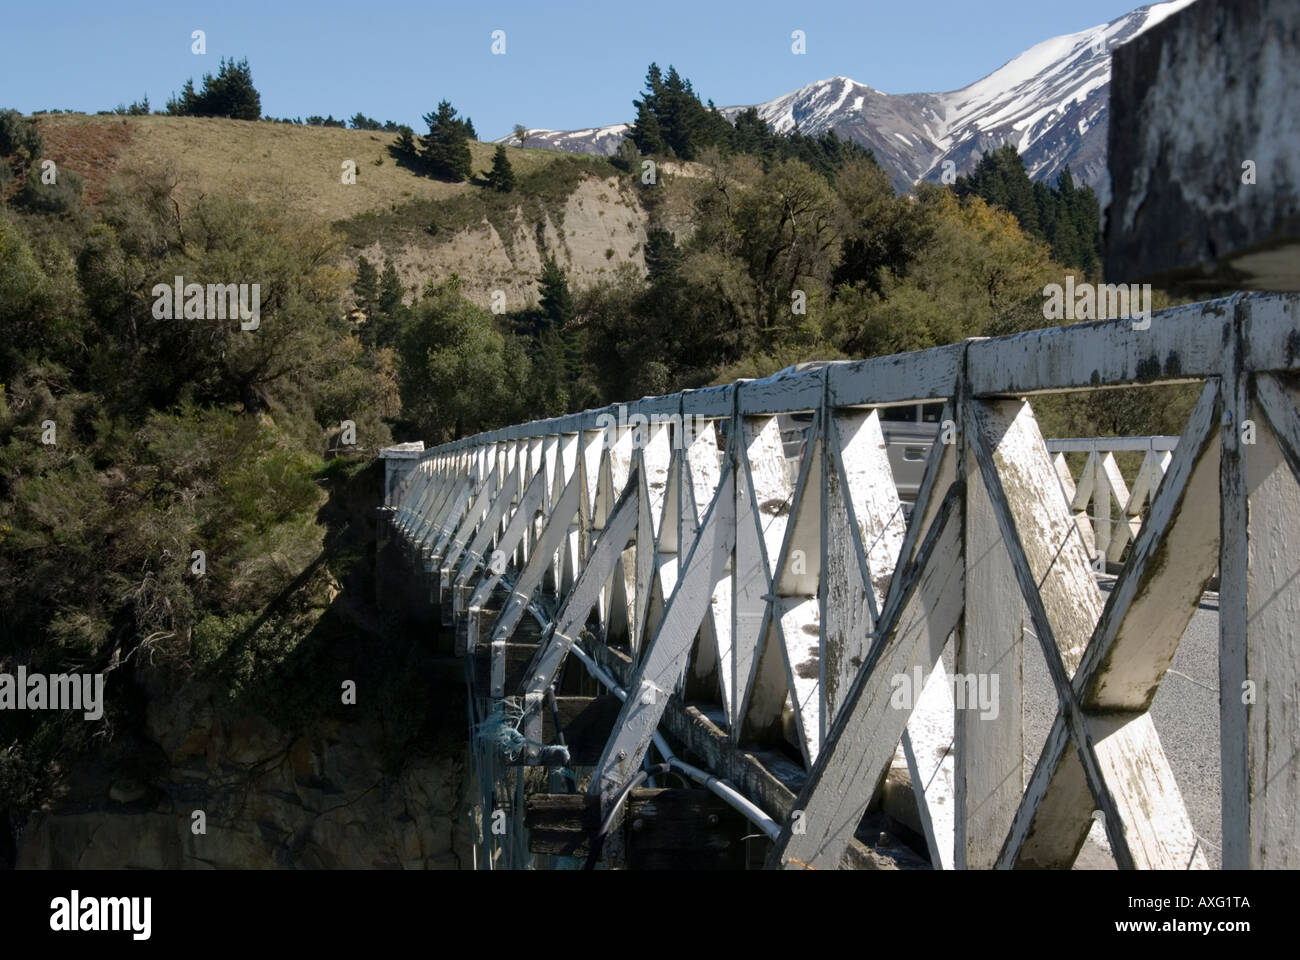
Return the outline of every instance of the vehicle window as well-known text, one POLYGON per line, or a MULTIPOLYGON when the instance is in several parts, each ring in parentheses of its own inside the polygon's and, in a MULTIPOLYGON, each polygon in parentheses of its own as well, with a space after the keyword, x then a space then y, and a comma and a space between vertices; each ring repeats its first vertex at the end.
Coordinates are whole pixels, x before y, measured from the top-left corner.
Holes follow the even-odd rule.
POLYGON ((909 406, 898 406, 881 408, 880 413, 880 420, 888 422, 907 422, 912 423, 916 422, 916 410, 915 406, 907 405, 909 406))
POLYGON ((922 411, 921 422, 928 423, 938 423, 941 417, 944 406, 944 402, 923 404, 921 408, 922 411))

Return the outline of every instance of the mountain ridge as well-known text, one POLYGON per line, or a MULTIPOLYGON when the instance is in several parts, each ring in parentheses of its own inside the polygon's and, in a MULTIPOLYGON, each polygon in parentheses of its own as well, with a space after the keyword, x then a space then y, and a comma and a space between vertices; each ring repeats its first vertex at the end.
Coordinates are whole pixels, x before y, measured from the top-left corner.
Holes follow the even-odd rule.
MULTIPOLYGON (((1109 194, 1106 154, 1111 50, 1144 32, 1195 0, 1167 0, 1138 8, 1107 23, 1041 41, 967 86, 948 92, 888 94, 841 74, 814 82, 764 103, 718 107, 729 121, 752 106, 777 133, 796 129, 815 136, 830 130, 871 149, 900 190, 910 190, 917 181, 938 180, 945 171, 968 173, 984 153, 1010 142, 1018 148, 1031 179, 1052 181, 1067 164, 1077 179, 1097 190, 1104 206, 1109 194)), ((616 153, 631 124, 622 123, 571 130, 530 130, 525 146, 609 156, 616 153)), ((510 134, 494 142, 514 141, 510 134)))

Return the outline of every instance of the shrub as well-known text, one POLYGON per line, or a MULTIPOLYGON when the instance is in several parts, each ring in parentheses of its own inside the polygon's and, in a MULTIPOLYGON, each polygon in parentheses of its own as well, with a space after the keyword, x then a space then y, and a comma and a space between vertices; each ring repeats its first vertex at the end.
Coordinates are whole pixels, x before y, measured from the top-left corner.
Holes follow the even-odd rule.
POLYGON ((61 214, 68 213, 79 208, 83 191, 83 184, 80 177, 72 171, 65 170, 58 172, 55 182, 49 184, 43 183, 35 171, 30 172, 15 201, 17 205, 32 212, 52 214, 61 214))
POLYGON ((7 158, 15 171, 21 171, 32 165, 43 154, 43 143, 36 125, 15 110, 7 109, 0 112, 0 157, 7 158))

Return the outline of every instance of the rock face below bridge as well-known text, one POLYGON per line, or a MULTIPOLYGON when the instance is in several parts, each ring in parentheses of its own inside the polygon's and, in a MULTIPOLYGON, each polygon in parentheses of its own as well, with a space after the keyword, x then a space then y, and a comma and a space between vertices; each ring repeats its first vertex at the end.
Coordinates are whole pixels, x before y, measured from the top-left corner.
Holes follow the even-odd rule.
POLYGON ((1109 158, 1113 197, 1107 216, 1106 269, 1109 281, 1149 281, 1191 293, 1229 289, 1300 290, 1300 6, 1291 0, 1199 0, 1114 52, 1110 107, 1109 158))
POLYGON ((456 869, 469 858, 469 823, 464 814, 464 752, 435 751, 403 757, 397 770, 385 764, 384 733, 368 718, 353 722, 324 720, 299 736, 286 733, 266 719, 227 707, 221 694, 195 682, 177 692, 150 699, 144 733, 132 751, 153 754, 160 775, 131 780, 83 764, 71 779, 70 791, 53 810, 30 815, 20 832, 15 865, 20 868, 91 869, 122 868, 146 869, 323 868, 456 869), (195 809, 206 815, 206 834, 195 835, 190 827, 195 809))

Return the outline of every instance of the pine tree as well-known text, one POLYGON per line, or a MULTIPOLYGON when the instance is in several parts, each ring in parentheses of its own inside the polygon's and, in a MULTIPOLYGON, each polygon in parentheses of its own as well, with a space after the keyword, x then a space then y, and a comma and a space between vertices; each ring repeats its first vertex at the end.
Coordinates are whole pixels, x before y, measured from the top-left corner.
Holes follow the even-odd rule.
POLYGON ((232 60, 223 63, 216 82, 216 89, 213 93, 213 107, 221 110, 219 115, 244 120, 257 120, 261 119, 260 97, 252 82, 251 71, 246 58, 237 63, 232 60))
POLYGON ((535 366, 538 412, 540 416, 547 417, 557 416, 567 412, 569 399, 568 387, 569 373, 565 339, 561 332, 554 328, 547 328, 540 333, 535 366))
POLYGON ((773 135, 766 122, 762 120, 756 108, 750 107, 737 115, 731 137, 734 148, 740 152, 760 155, 767 152, 770 148, 773 135))
POLYGON ((1088 186, 1078 187, 1068 165, 1064 165, 1058 178, 1055 192, 1058 199, 1058 216, 1070 224, 1071 242, 1058 253, 1057 244, 1053 243, 1053 254, 1061 262, 1079 266, 1087 273, 1095 272, 1100 262, 1100 208, 1094 192, 1088 186))
POLYGON ((677 246, 674 236, 671 231, 654 226, 647 233, 644 256, 647 272, 647 279, 650 284, 655 284, 662 280, 670 280, 674 278, 683 258, 682 252, 677 246))
POLYGON ((1035 200, 1033 186, 1024 168, 1023 163, 1014 146, 1008 144, 984 155, 969 177, 959 177, 953 187, 958 197, 980 196, 987 202, 998 205, 1014 214, 1020 223, 1022 229, 1034 236, 1045 238, 1045 231, 1039 219, 1038 205, 1035 200))
POLYGON ((418 148, 414 138, 413 131, 409 126, 403 124, 398 127, 398 136, 391 149, 400 157, 412 161, 418 160, 418 148))
POLYGON ((246 120, 261 120, 260 96, 253 83, 247 58, 237 61, 222 58, 217 75, 204 74, 202 90, 196 94, 192 79, 187 80, 180 96, 169 100, 166 111, 172 115, 207 117, 224 117, 246 120))
POLYGON ((179 96, 174 96, 168 100, 166 107, 167 114, 174 116, 192 116, 197 95, 191 78, 186 81, 179 96))
POLYGON ((366 322, 362 329, 362 342, 369 347, 380 348, 394 346, 399 342, 406 313, 402 298, 404 292, 392 261, 387 262, 381 275, 362 258, 358 267, 358 279, 354 289, 358 305, 366 314, 366 322))
POLYGON ((953 189, 959 198, 977 196, 1014 214, 1024 232, 1048 243, 1057 263, 1094 273, 1100 264, 1100 209, 1095 193, 1088 187, 1077 187, 1068 166, 1063 167, 1055 187, 1030 181, 1018 153, 1013 146, 1007 145, 984 155, 970 176, 958 177, 953 189))
POLYGON ((658 114, 659 101, 663 90, 662 76, 657 64, 652 63, 648 69, 646 83, 646 92, 642 100, 634 100, 633 105, 636 110, 636 118, 628 132, 628 138, 632 140, 642 154, 661 154, 665 152, 665 145, 658 114))
POLYGON ((487 177, 488 185, 499 192, 508 193, 514 189, 515 181, 513 172, 504 145, 498 145, 495 150, 492 168, 487 177))
POLYGON ((403 290, 398 274, 392 261, 387 261, 381 276, 378 303, 380 312, 387 317, 393 317, 403 305, 403 290))
POLYGON ((429 133, 422 138, 422 158, 427 171, 435 176, 457 182, 466 180, 472 175, 472 159, 467 140, 472 134, 472 124, 457 118, 455 110, 448 101, 442 100, 435 111, 425 115, 423 119, 429 126, 429 133))
POLYGON ((373 265, 363 256, 358 259, 357 276, 353 286, 355 304, 357 308, 365 314, 368 322, 373 321, 378 313, 379 291, 379 274, 373 265))
POLYGON ((691 146, 686 88, 682 79, 671 64, 658 99, 658 111, 664 142, 671 154, 684 160, 690 159, 691 146))
POLYGON ((646 91, 642 100, 633 100, 637 115, 628 135, 643 153, 664 154, 686 160, 695 159, 705 146, 729 143, 733 136, 731 126, 711 102, 706 107, 695 92, 689 80, 682 78, 671 64, 666 78, 652 62, 647 74, 646 91))
POLYGON ((574 314, 574 304, 565 273, 558 265, 553 257, 549 256, 544 260, 542 273, 539 279, 540 301, 539 305, 543 320, 543 329, 563 330, 570 322, 574 314))

